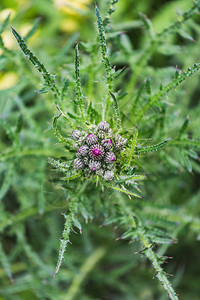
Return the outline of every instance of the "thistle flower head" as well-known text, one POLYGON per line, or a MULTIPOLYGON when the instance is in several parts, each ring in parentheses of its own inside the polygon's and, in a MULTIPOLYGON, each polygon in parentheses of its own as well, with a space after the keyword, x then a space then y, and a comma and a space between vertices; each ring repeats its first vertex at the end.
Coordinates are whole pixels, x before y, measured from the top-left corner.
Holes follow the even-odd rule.
POLYGON ((72 135, 72 139, 75 139, 73 140, 78 141, 82 134, 80 130, 75 130, 73 131, 71 137, 72 135))
POLYGON ((107 150, 110 150, 113 146, 113 144, 112 139, 104 139, 101 141, 101 145, 107 150))
POLYGON ((73 163, 75 169, 83 169, 85 166, 84 161, 79 158, 76 158, 73 163))
POLYGON ((91 160, 89 162, 89 166, 90 170, 95 171, 99 170, 101 167, 101 163, 99 161, 91 160))
POLYGON ((121 135, 117 134, 114 139, 115 141, 115 150, 118 152, 122 151, 123 149, 124 151, 124 147, 127 143, 127 139, 123 138, 121 135))
POLYGON ((108 171, 105 171, 103 178, 107 181, 109 181, 113 179, 114 177, 114 171, 110 170, 106 170, 108 171))
POLYGON ((78 153, 82 156, 87 156, 89 149, 90 148, 86 145, 81 146, 78 150, 78 153))
POLYGON ((98 138, 95 134, 91 133, 87 136, 86 141, 86 143, 90 146, 94 144, 98 143, 98 138))
POLYGON ((100 145, 98 144, 94 144, 96 145, 93 145, 90 147, 89 154, 91 158, 97 160, 95 159, 100 160, 103 158, 105 152, 104 148, 100 145))
POLYGON ((86 178, 95 174, 101 177, 105 180, 112 180, 114 177, 114 173, 116 169, 116 161, 119 154, 124 148, 127 142, 127 140, 117 133, 113 138, 113 132, 108 122, 102 121, 96 126, 91 130, 86 131, 74 130, 72 134, 72 138, 76 140, 76 147, 77 151, 76 154, 77 158, 75 159, 73 164, 75 169, 83 170, 83 174, 86 178))
POLYGON ((98 125, 98 129, 103 131, 108 132, 108 131, 110 128, 110 124, 108 122, 104 121, 100 122, 98 125))
POLYGON ((114 162, 116 159, 116 155, 112 152, 107 152, 105 156, 104 162, 105 161, 107 163, 114 163, 114 162))

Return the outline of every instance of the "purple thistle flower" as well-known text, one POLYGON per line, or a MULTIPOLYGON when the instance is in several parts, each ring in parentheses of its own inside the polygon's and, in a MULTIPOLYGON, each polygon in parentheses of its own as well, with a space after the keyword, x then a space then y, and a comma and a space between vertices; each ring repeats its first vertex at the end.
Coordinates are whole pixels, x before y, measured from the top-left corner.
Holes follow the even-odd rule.
POLYGON ((86 139, 87 144, 90 146, 94 144, 97 144, 98 142, 98 137, 94 134, 92 133, 88 135, 86 139))
POLYGON ((107 150, 110 150, 112 148, 113 144, 111 139, 105 139, 101 141, 101 145, 107 150))
POLYGON ((112 170, 109 170, 105 171, 103 178, 107 181, 112 180, 114 177, 114 172, 112 170))
POLYGON ((73 139, 77 141, 78 139, 79 141, 79 137, 80 138, 82 134, 80 130, 75 130, 71 133, 73 134, 71 135, 73 139))
POLYGON ((95 171, 99 170, 101 167, 101 163, 99 161, 91 160, 89 162, 89 166, 90 170, 95 171))
POLYGON ((92 145, 89 150, 89 154, 91 158, 97 160, 101 160, 103 157, 105 152, 103 147, 101 145, 95 144, 96 145, 92 145))
POLYGON ((104 162, 105 161, 107 163, 114 163, 114 162, 116 159, 116 155, 112 152, 107 152, 105 156, 104 162))
POLYGON ((89 149, 90 148, 86 145, 81 146, 78 150, 78 153, 82 156, 87 156, 89 149))
POLYGON ((84 161, 79 158, 76 158, 73 163, 74 168, 77 169, 83 169, 85 166, 84 161))
POLYGON ((103 121, 98 124, 98 129, 106 132, 110 129, 110 124, 107 122, 105 121, 103 121))

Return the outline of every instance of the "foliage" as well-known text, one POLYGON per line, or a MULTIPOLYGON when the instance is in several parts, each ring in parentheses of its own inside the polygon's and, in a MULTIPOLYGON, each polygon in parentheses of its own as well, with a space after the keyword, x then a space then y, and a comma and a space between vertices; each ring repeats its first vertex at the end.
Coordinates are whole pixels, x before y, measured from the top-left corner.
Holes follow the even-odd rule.
MULTIPOLYGON (((2 268, 0 277, 3 285, 0 291, 3 299, 77 299, 165 299, 168 293, 169 299, 178 299, 178 294, 186 300, 192 293, 197 300, 199 294, 198 281, 188 266, 184 274, 183 267, 177 267, 176 258, 165 267, 171 253, 178 258, 186 243, 190 255, 195 249, 189 248, 195 238, 199 239, 200 220, 199 215, 199 191, 196 183, 199 179, 199 156, 200 140, 199 133, 198 72, 200 65, 198 61, 199 28, 198 17, 200 1, 194 2, 158 33, 154 29, 156 22, 153 13, 147 3, 143 0, 143 12, 136 21, 121 21, 124 10, 129 10, 129 5, 114 1, 103 1, 98 5, 89 7, 87 18, 93 23, 95 11, 97 21, 85 39, 83 33, 78 44, 76 34, 69 36, 65 45, 63 36, 61 42, 56 30, 51 38, 52 50, 45 43, 35 47, 37 55, 27 45, 40 26, 49 27, 59 11, 52 12, 46 25, 41 25, 38 18, 23 39, 13 27, 12 31, 27 60, 18 50, 9 48, 5 45, 3 32, 8 29, 9 15, 4 20, 0 29, 2 36, 0 40, 1 48, 0 65, 4 75, 15 65, 13 70, 20 80, 8 88, 0 91, 2 98, 1 105, 1 180, 0 201, 1 219, 0 226, 1 234, 0 257, 2 268), (95 126, 105 120, 109 123, 116 137, 119 133, 126 141, 122 152, 118 153, 114 178, 108 181, 97 175, 74 169, 75 150, 71 131, 78 129, 89 133, 94 132, 95 126), (29 60, 43 77, 43 87, 39 88, 41 79, 32 69, 29 60), (151 280, 153 270, 162 286, 151 280), (57 267, 56 262, 59 236, 61 236, 57 267), (171 272, 175 274, 174 281, 168 277, 171 272), (144 13, 152 14, 152 22, 144 13), (76 228, 82 235, 74 236, 76 228), (127 33, 118 31, 127 28, 127 33), (131 37, 135 32, 136 40, 131 37), (193 279, 196 284, 190 286, 193 279), (147 264, 151 262, 152 268, 147 264)), ((11 20, 11 25, 17 29, 20 19, 11 20)), ((52 9, 51 4, 45 1, 46 8, 52 9)), ((164 14, 160 3, 160 16, 164 14)), ((170 4, 165 3, 166 8, 170 9, 170 4)))

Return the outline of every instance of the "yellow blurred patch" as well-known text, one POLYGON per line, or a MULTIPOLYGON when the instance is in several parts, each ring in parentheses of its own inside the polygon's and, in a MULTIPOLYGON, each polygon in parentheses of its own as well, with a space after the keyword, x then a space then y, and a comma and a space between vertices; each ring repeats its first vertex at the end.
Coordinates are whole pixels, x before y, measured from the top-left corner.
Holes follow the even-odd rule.
POLYGON ((0 90, 1 90, 7 89, 13 86, 17 83, 18 79, 18 77, 16 73, 14 72, 9 72, 5 74, 0 77, 0 90))
POLYGON ((88 9, 87 5, 92 1, 90 0, 75 0, 77 1, 71 0, 54 0, 54 2, 55 4, 62 13, 67 16, 67 19, 63 20, 61 23, 61 30, 72 33, 73 32, 77 30, 80 25, 81 19, 81 18, 87 10, 88 9))
POLYGON ((10 13, 10 19, 11 19, 16 15, 16 11, 15 10, 11 8, 6 8, 8 9, 1 10, 0 13, 0 21, 3 22, 8 16, 10 13))
POLYGON ((71 18, 67 18, 67 20, 64 20, 62 21, 60 26, 61 30, 66 32, 71 33, 75 32, 78 28, 78 23, 76 19, 71 18))
POLYGON ((8 31, 10 30, 7 30, 3 32, 1 36, 2 36, 3 44, 4 42, 5 47, 11 50, 11 49, 16 48, 16 42, 14 37, 11 31, 12 30, 8 31))
MULTIPOLYGON (((15 43, 14 38, 13 40, 13 35, 12 35, 10 27, 9 28, 9 29, 4 30, 4 31, 1 36, 4 44, 6 48, 11 49, 14 47, 15 43)), ((15 17, 16 13, 16 11, 15 10, 11 8, 8 8, 1 11, 0 12, 0 21, 1 23, 5 21, 5 20, 8 16, 10 13, 10 20, 15 17)))
POLYGON ((54 0, 55 4, 59 9, 61 11, 66 14, 70 16, 79 16, 81 15, 81 11, 83 12, 87 10, 87 6, 90 2, 90 0, 76 0, 78 1, 70 0, 54 0))
POLYGON ((19 31, 21 36, 24 36, 22 37, 26 36, 26 35, 30 30, 32 28, 33 24, 27 23, 22 23, 24 24, 20 26, 20 30, 19 31))

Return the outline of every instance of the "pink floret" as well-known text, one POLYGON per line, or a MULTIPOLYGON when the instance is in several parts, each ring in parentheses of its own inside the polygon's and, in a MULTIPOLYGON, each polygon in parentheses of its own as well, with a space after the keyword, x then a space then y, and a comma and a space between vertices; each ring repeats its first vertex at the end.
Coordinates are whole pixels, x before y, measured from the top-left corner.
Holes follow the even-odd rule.
POLYGON ((92 154, 95 156, 97 156, 101 155, 101 151, 97 148, 95 148, 92 150, 92 154))

